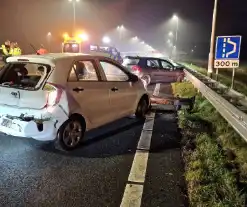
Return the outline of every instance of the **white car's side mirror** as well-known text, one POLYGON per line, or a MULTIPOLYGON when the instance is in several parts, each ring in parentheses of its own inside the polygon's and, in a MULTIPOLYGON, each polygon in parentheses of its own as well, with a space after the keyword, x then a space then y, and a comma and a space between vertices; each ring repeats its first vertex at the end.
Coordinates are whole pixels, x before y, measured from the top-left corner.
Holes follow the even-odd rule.
POLYGON ((137 76, 133 74, 133 75, 128 76, 131 77, 128 79, 132 82, 137 82, 139 80, 138 76, 137 76))

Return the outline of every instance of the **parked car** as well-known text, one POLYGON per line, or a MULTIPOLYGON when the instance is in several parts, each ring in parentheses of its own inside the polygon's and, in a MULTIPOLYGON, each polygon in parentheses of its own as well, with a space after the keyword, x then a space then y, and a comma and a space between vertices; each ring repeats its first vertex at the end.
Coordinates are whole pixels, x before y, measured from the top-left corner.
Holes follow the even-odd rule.
POLYGON ((129 71, 136 75, 140 78, 146 81, 147 85, 148 84, 155 82, 169 83, 176 82, 182 82, 185 76, 183 69, 185 69, 180 65, 172 61, 173 60, 159 58, 151 57, 126 56, 123 61, 123 66, 128 67, 129 71))
POLYGON ((63 54, 31 55, 7 58, 8 62, 0 72, 0 131, 7 134, 20 137, 27 137, 42 141, 48 141, 53 140, 58 142, 63 149, 70 150, 78 146, 82 140, 85 132, 91 129, 107 124, 123 117, 135 114, 139 118, 143 118, 148 110, 150 103, 149 97, 140 79, 131 73, 115 61, 107 57, 65 53, 63 54))

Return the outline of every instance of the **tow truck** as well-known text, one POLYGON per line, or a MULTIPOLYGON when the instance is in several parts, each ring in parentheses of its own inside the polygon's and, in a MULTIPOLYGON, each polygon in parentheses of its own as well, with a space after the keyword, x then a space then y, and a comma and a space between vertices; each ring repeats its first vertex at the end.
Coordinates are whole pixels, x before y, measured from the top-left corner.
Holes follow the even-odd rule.
POLYGON ((123 61, 119 51, 114 47, 110 46, 101 46, 96 44, 92 44, 79 35, 80 36, 75 37, 71 37, 67 35, 64 35, 64 40, 62 44, 62 53, 83 53, 97 55, 102 56, 109 57, 121 63, 123 61))

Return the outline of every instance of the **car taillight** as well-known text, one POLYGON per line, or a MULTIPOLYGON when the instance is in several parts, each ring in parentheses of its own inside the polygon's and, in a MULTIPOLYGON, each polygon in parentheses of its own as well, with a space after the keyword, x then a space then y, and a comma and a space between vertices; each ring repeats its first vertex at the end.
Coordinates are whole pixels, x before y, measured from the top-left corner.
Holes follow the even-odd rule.
POLYGON ((139 65, 134 65, 133 67, 132 65, 132 70, 136 72, 141 72, 141 67, 137 66, 139 65))
POLYGON ((48 92, 47 95, 47 102, 46 106, 48 107, 50 106, 54 106, 58 104, 61 98, 63 91, 63 89, 58 87, 57 85, 50 83, 46 83, 45 87, 44 85, 44 90, 48 92))

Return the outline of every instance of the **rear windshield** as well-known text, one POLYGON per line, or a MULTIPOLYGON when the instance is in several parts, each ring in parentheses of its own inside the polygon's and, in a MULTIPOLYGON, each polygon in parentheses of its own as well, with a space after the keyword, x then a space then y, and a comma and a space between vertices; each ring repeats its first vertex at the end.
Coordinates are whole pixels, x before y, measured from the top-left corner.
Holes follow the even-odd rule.
POLYGON ((10 87, 23 89, 30 90, 37 90, 43 82, 46 77, 50 71, 51 69, 49 65, 38 64, 34 63, 7 63, 0 72, 0 86, 10 87))
POLYGON ((138 64, 140 60, 141 59, 135 58, 131 59, 133 58, 126 58, 123 60, 123 64, 121 65, 126 66, 138 65, 138 64))

